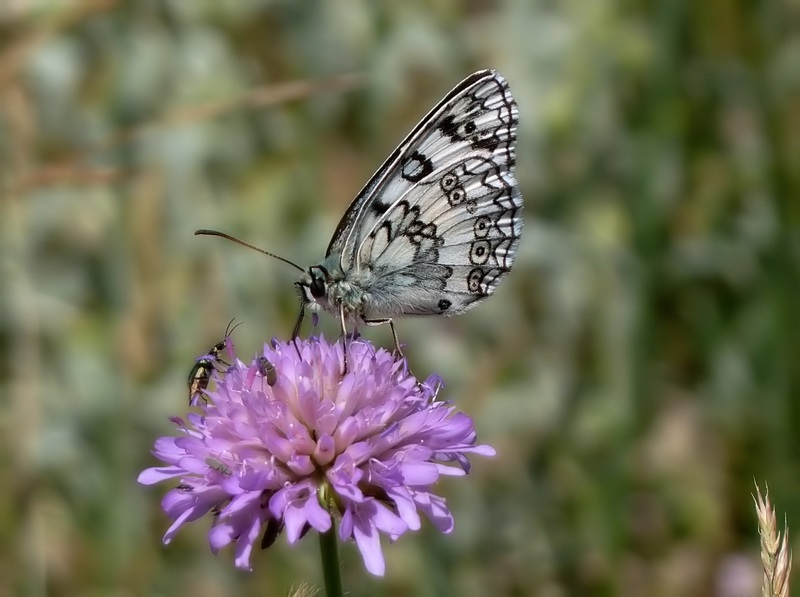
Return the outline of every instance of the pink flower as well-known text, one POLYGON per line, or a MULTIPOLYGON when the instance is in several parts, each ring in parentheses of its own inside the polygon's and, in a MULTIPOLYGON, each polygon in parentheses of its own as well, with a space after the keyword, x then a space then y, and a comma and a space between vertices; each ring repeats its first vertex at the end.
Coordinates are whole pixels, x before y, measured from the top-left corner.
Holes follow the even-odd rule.
POLYGON ((468 454, 495 455, 491 446, 477 445, 472 420, 449 404, 436 399, 442 382, 435 375, 420 383, 408 372, 405 361, 360 339, 348 342, 346 374, 342 343, 315 338, 293 342, 272 342, 249 366, 236 358, 226 372, 212 374, 217 388, 206 392, 208 403, 197 405, 204 412, 188 414, 188 422, 174 417, 178 436, 158 438, 153 452, 166 466, 148 468, 139 475, 139 482, 147 485, 168 479, 178 479, 178 485, 166 495, 161 506, 174 522, 163 538, 168 544, 183 524, 211 512, 215 518, 208 537, 213 553, 234 542, 236 567, 250 569, 251 550, 261 536, 261 547, 269 547, 283 529, 290 544, 295 544, 310 528, 323 533, 331 528, 333 516, 340 517, 339 538, 355 540, 370 573, 382 576, 385 568, 379 532, 394 540, 407 531, 421 528, 420 511, 443 533, 451 532, 455 523, 444 499, 430 491, 441 475, 462 476, 469 472, 468 454))

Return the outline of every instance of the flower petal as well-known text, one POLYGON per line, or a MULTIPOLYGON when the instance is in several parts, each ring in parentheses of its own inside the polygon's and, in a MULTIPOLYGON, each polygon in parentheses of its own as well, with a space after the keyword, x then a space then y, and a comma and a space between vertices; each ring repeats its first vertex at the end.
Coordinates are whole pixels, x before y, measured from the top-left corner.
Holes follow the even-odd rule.
POLYGON ((166 467, 154 467, 146 469, 139 474, 137 480, 140 484, 147 485, 154 484, 161 481, 170 479, 181 476, 186 472, 178 466, 168 466, 166 467))
POLYGON ((379 536, 376 527, 368 519, 355 524, 353 531, 353 536, 360 552, 366 568, 372 574, 378 576, 383 576, 385 572, 385 561, 382 553, 379 536))

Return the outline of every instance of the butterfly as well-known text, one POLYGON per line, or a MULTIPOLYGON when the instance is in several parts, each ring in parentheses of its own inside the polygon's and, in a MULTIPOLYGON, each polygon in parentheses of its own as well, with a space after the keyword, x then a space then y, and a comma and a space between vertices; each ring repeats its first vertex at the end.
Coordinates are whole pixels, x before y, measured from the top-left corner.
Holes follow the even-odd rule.
POLYGON ((481 70, 464 79, 432 109, 393 152, 351 203, 335 230, 322 263, 306 268, 219 231, 203 229, 194 234, 222 236, 285 262, 303 272, 296 284, 302 305, 292 336, 297 338, 307 308, 324 310, 338 317, 344 335, 348 326, 389 324, 397 351, 402 355, 392 317, 462 314, 491 295, 510 271, 516 255, 522 227, 522 199, 514 173, 518 109, 507 82, 496 70, 481 70))
POLYGON ((217 362, 228 365, 221 357, 222 351, 229 347, 230 337, 232 333, 243 321, 231 328, 234 319, 231 319, 226 328, 224 339, 217 343, 204 355, 198 357, 188 376, 187 383, 189 391, 189 406, 196 404, 198 399, 203 398, 203 393, 208 387, 212 372, 216 367, 217 362))

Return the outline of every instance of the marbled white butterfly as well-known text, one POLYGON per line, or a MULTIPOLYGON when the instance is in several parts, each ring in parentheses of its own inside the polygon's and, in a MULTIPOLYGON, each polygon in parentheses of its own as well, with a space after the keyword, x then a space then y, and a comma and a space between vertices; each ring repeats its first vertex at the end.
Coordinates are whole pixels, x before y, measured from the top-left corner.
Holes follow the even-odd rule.
POLYGON ((490 295, 512 267, 520 237, 522 200, 514 174, 517 108, 506 80, 496 71, 482 70, 464 79, 433 108, 400 144, 351 203, 334 232, 323 262, 305 269, 285 259, 215 230, 199 230, 195 233, 225 237, 281 260, 304 272, 296 284, 301 296, 301 310, 292 337, 298 334, 307 307, 324 309, 339 318, 344 335, 347 323, 373 325, 390 324, 397 351, 399 346, 391 317, 403 315, 459 315, 490 295))

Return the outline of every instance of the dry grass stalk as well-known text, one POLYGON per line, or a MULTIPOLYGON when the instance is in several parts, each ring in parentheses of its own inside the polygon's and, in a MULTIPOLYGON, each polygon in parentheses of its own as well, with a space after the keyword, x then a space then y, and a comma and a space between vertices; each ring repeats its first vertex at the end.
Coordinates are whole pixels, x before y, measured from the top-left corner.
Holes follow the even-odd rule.
POLYGON ((313 597, 319 593, 319 588, 315 587, 308 583, 304 582, 296 589, 291 589, 290 593, 290 597, 313 597))
POLYGON ((792 556, 788 544, 788 526, 784 523, 783 535, 777 531, 777 525, 775 511, 769 500, 768 486, 763 496, 757 484, 754 499, 758 518, 761 550, 761 558, 764 572, 762 584, 762 597, 789 597, 789 580, 792 562, 792 556))

